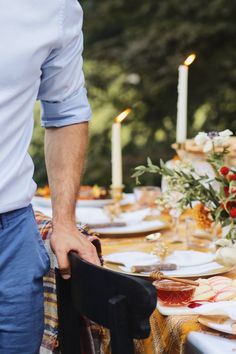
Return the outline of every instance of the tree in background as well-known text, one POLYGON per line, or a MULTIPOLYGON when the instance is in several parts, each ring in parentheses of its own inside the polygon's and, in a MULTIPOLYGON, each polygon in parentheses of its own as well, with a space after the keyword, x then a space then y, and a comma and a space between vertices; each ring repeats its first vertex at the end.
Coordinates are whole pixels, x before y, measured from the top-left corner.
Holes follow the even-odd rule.
POLYGON ((35 106, 34 112, 35 124, 32 141, 30 147, 29 152, 33 159, 35 165, 35 169, 34 178, 37 183, 39 186, 43 186, 47 184, 47 177, 45 164, 44 157, 44 130, 40 125, 40 106, 38 101, 35 106))
MULTIPOLYGON (((155 163, 161 157, 167 160, 173 153, 169 145, 175 141, 175 132, 178 66, 189 53, 196 52, 199 57, 190 70, 189 93, 189 138, 201 130, 212 130, 229 128, 235 132, 236 128, 235 114, 236 110, 236 52, 235 48, 236 28, 234 16, 236 9, 236 2, 224 0, 213 0, 207 3, 203 0, 181 2, 177 0, 168 0, 164 1, 148 0, 144 2, 139 0, 105 0, 101 2, 93 0, 81 0, 85 15, 85 69, 90 97, 94 113, 94 117, 91 126, 91 139, 84 183, 109 185, 111 180, 110 175, 110 141, 112 120, 118 113, 129 106, 133 108, 132 114, 123 125, 124 164, 125 184, 131 188, 133 182, 130 178, 133 167, 144 162, 147 156, 151 156, 155 163)), ((41 151, 36 162, 37 179, 44 183, 46 177, 37 170, 43 171, 41 151)), ((37 156, 38 140, 42 137, 36 134, 34 149, 37 156)), ((148 176, 145 184, 159 183, 148 176)))

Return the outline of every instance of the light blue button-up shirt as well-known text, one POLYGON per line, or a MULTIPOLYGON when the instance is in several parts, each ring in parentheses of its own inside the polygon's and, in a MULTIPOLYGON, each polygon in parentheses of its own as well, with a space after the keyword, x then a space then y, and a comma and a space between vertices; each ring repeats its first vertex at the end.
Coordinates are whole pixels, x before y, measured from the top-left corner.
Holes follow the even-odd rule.
POLYGON ((23 0, 10 2, 6 0, 0 0, 0 136, 0 213, 20 208, 28 205, 35 191, 36 186, 32 178, 34 169, 32 161, 27 151, 31 140, 33 127, 33 110, 36 99, 41 100, 42 108, 42 127, 60 127, 90 120, 91 110, 87 98, 82 67, 83 62, 82 58, 83 42, 82 27, 83 15, 82 10, 77 0, 23 0))

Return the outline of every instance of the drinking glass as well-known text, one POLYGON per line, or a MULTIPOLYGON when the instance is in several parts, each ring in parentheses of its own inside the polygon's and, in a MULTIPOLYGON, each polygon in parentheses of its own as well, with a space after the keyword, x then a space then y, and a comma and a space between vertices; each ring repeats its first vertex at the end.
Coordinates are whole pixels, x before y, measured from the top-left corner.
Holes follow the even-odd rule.
POLYGON ((154 208, 156 207, 156 202, 157 198, 161 196, 161 191, 160 187, 152 186, 144 186, 140 187, 135 187, 134 189, 134 193, 135 199, 137 203, 140 207, 147 208, 145 207, 154 208))

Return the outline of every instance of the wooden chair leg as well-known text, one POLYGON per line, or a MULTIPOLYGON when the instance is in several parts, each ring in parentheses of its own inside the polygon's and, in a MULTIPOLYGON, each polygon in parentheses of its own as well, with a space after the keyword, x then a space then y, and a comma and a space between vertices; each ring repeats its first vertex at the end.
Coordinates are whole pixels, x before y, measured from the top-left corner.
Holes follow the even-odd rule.
POLYGON ((109 300, 109 310, 110 322, 112 326, 110 330, 111 336, 111 344, 112 354, 134 354, 134 346, 132 337, 130 334, 127 315, 127 307, 126 300, 125 296, 119 295, 109 300))
POLYGON ((74 308, 72 304, 71 291, 71 281, 66 279, 66 281, 62 278, 58 269, 56 269, 56 276, 57 298, 58 313, 59 327, 59 342, 61 354, 81 354, 80 343, 80 325, 79 316, 77 312, 74 308))

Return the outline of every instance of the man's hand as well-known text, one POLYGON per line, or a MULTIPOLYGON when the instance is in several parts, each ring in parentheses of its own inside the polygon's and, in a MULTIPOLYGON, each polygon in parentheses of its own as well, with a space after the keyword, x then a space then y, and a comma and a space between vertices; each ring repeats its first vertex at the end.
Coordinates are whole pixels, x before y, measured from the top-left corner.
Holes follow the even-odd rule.
POLYGON ((53 233, 51 239, 51 247, 57 258, 59 267, 61 274, 64 279, 70 279, 70 266, 68 256, 69 251, 76 251, 80 257, 85 260, 96 265, 100 266, 101 264, 98 257, 95 246, 80 232, 78 231, 76 227, 69 227, 59 226, 53 229, 53 233))

